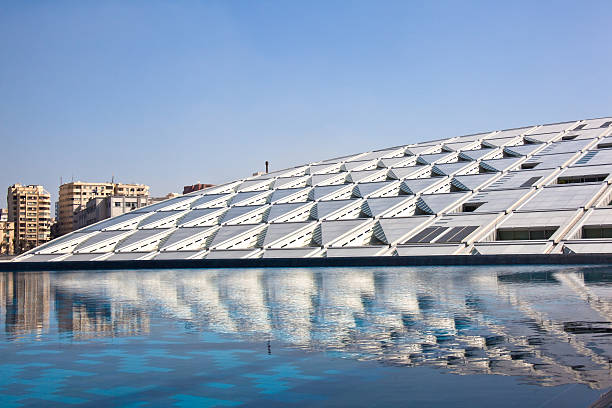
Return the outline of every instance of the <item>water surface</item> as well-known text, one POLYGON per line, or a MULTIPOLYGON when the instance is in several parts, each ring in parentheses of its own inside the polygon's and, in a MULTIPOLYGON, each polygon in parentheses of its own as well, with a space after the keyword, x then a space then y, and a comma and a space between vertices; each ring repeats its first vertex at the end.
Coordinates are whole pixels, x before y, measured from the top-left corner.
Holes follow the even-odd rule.
POLYGON ((178 270, 0 273, 0 406, 139 406, 148 407, 187 406, 409 406, 588 407, 612 386, 612 274, 607 267, 526 267, 241 269, 225 270, 178 270))

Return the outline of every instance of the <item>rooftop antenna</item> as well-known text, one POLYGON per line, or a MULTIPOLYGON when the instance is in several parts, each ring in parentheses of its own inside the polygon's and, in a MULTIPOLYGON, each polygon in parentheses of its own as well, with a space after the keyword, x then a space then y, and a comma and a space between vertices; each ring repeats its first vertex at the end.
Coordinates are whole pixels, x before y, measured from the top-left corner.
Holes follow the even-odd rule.
POLYGON ((267 174, 269 171, 269 161, 265 161, 265 173, 267 174))

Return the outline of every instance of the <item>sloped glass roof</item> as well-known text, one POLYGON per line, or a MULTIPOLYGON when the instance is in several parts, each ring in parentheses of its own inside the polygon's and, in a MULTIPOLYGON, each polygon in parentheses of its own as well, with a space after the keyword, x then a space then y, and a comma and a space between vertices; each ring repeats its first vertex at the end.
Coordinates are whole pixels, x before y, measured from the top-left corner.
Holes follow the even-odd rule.
POLYGON ((470 193, 459 192, 457 193, 429 194, 420 196, 417 202, 417 206, 425 213, 435 215, 450 209, 449 207, 453 205, 470 193))
POLYGON ((319 220, 324 218, 329 215, 343 208, 358 202, 355 200, 333 200, 331 201, 320 201, 315 204, 311 211, 311 218, 319 220))
POLYGON ((205 208, 203 209, 195 209, 188 212, 183 216, 182 216, 178 222, 179 226, 184 226, 204 219, 210 217, 214 214, 218 214, 221 215, 222 210, 224 213, 225 209, 215 208, 205 208))
POLYGON ((138 229, 165 228, 174 226, 179 219, 180 218, 188 213, 184 211, 178 210, 172 211, 162 211, 156 212, 146 218, 138 224, 138 229))
POLYGON ((582 140, 577 140, 561 141, 553 143, 546 147, 537 153, 541 155, 556 154, 574 152, 579 151, 583 149, 594 142, 595 142, 595 139, 580 139, 582 140))
POLYGON ((235 205, 242 204, 255 197, 262 194, 262 192, 260 191, 254 191, 252 192, 241 192, 237 194, 233 197, 232 198, 230 202, 230 205, 235 205))
POLYGON ((466 204, 476 203, 480 205, 472 212, 482 213, 480 212, 503 212, 511 209, 514 204, 518 204, 522 198, 531 192, 531 190, 527 188, 522 188, 524 189, 506 190, 482 191, 475 194, 468 200, 467 199, 466 204))
POLYGON ((287 197, 295 194, 301 192, 305 191, 305 189, 301 188, 293 188, 289 189, 279 189, 274 191, 271 195, 269 199, 269 203, 274 203, 279 201, 287 197))
POLYGON ((480 173, 482 174, 464 175, 458 175, 454 176, 451 182, 458 189, 467 191, 471 190, 475 190, 481 188, 494 178, 498 177, 499 173, 480 173))
POLYGON ((286 203, 280 204, 272 205, 265 219, 267 222, 271 222, 288 213, 306 205, 308 205, 304 203, 286 203))
POLYGON ((480 159, 487 158, 491 158, 491 156, 497 156, 501 157, 501 152, 497 149, 486 148, 482 149, 472 150, 467 151, 463 151, 459 153, 459 158, 467 160, 476 161, 480 159))
POLYGON ((516 136, 510 136, 508 137, 503 137, 487 139, 482 141, 482 144, 493 148, 513 145, 517 138, 516 136))
POLYGON ((235 220, 243 216, 252 212, 261 211, 269 206, 263 206, 253 205, 251 206, 241 206, 231 207, 225 214, 221 219, 220 223, 227 223, 235 220))
POLYGON ((265 250, 262 257, 265 258, 298 258, 307 257, 321 250, 317 248, 309 247, 305 247, 303 248, 287 248, 277 249, 273 248, 265 250))
POLYGON ((408 200, 412 200, 412 197, 398 196, 396 197, 368 198, 362 205, 362 213, 369 217, 378 217, 390 209, 396 206, 400 205, 408 200))
POLYGON ((396 167, 404 167, 409 165, 415 161, 414 157, 410 156, 401 157, 381 159, 378 163, 379 167, 387 168, 396 167))
POLYGON ((526 145, 506 146, 503 152, 511 156, 528 156, 546 147, 546 145, 542 144, 524 144, 526 145))
POLYGON ((314 175, 308 180, 307 184, 313 186, 322 185, 320 186, 328 185, 343 184, 345 179, 348 176, 344 173, 332 173, 330 174, 322 174, 314 175))
POLYGON ((333 185, 331 186, 317 186, 312 189, 309 194, 309 199, 313 200, 317 200, 324 199, 329 196, 333 194, 338 192, 347 187, 344 185, 333 185))
MULTIPOLYGON (((297 231, 301 230, 310 226, 314 227, 317 223, 310 221, 312 222, 291 222, 283 223, 271 224, 267 227, 262 244, 265 247, 274 243, 282 238, 290 236, 297 231)), ((290 246, 290 243, 286 244, 290 246)))
POLYGON ((475 164, 472 162, 457 162, 453 163, 449 163, 439 164, 434 165, 431 172, 441 176, 449 176, 459 172, 473 166, 475 164))
POLYGON ((430 154, 420 155, 417 160, 420 164, 428 164, 445 163, 449 161, 454 157, 456 157, 456 153, 448 152, 441 152, 443 153, 430 154))
POLYGON ((369 170, 373 169, 377 167, 377 161, 375 160, 362 160, 364 161, 345 162, 341 167, 342 171, 361 170, 369 170))
POLYGON ((612 238, 597 247, 583 243, 586 239, 568 235, 586 216, 596 220, 594 209, 610 208, 612 201, 612 118, 608 117, 486 132, 463 136, 446 137, 433 141, 403 145, 307 163, 261 175, 245 178, 177 197, 104 220, 59 238, 18 257, 14 261, 58 262, 80 260, 94 262, 122 259, 159 259, 273 257, 371 256, 500 253, 555 253, 612 249, 612 238), (389 247, 371 247, 374 242, 389 247))
POLYGON ((275 189, 286 188, 303 187, 307 185, 308 178, 304 176, 297 176, 293 177, 279 178, 274 181, 272 187, 275 189))
POLYGON ((527 188, 539 185, 542 181, 547 179, 556 170, 552 169, 545 169, 541 170, 528 170, 514 171, 503 173, 498 179, 485 188, 488 190, 503 190, 519 188, 527 188))
POLYGON ((353 190, 353 195, 357 197, 365 197, 375 192, 380 191, 389 187, 398 182, 390 181, 379 181, 381 182, 360 183, 356 184, 353 190))
POLYGON ((524 162, 520 164, 523 169, 527 169, 534 168, 539 170, 542 169, 547 169, 564 166, 572 162, 575 157, 578 153, 572 152, 567 153, 558 154, 542 155, 536 155, 529 158, 524 162))
POLYGON ((594 183, 594 184, 551 186, 543 188, 527 202, 518 209, 523 211, 556 210, 583 208, 587 207, 599 194, 603 189, 607 187, 607 183, 594 183))
POLYGON ((370 221, 367 219, 357 219, 353 220, 346 220, 324 221, 317 227, 318 231, 317 230, 313 239, 316 244, 323 246, 330 244, 336 239, 356 228, 370 221))
POLYGON ((506 159, 485 160, 480 163, 480 167, 488 171, 501 172, 509 170, 514 168, 518 163, 522 159, 518 158, 504 158, 506 159))
POLYGON ((403 180, 400 187, 401 191, 407 194, 415 195, 423 192, 427 190, 431 187, 443 181, 443 178, 439 177, 427 177, 429 178, 407 179, 403 180))
POLYGON ((347 180, 351 182, 359 182, 374 181, 373 178, 382 179, 384 180, 386 177, 386 171, 378 169, 376 170, 372 170, 354 171, 350 172, 348 176, 347 175, 347 180))
POLYGON ((119 243, 115 248, 116 251, 122 251, 130 247, 137 246, 141 243, 143 245, 151 241, 152 238, 158 238, 169 233, 171 229, 151 229, 147 230, 138 230, 133 233, 119 243))
POLYGON ((198 250, 205 247, 207 237, 211 236, 218 227, 186 227, 184 228, 179 228, 173 231, 160 247, 161 250, 168 250, 172 249, 173 251, 194 250, 198 250))
POLYGON ((429 168, 429 166, 410 166, 406 167, 391 168, 387 174, 388 178, 400 180, 406 178, 413 178, 423 172, 424 170, 429 168))
POLYGON ((226 202, 233 196, 230 194, 211 194, 207 195, 201 196, 197 199, 191 203, 191 208, 197 209, 198 208, 225 207, 226 202))
POLYGON ((374 234, 380 241, 390 245, 398 242, 408 235, 417 228, 432 220, 433 216, 413 216, 415 217, 395 218, 380 218, 376 223, 374 230, 374 234))
POLYGON ((210 244, 210 247, 214 247, 236 237, 240 235, 248 232, 255 229, 257 225, 249 224, 244 224, 240 225, 232 225, 222 226, 216 233, 213 240, 210 244))
POLYGON ((119 241, 121 239, 127 236, 133 232, 131 231, 114 230, 116 231, 102 231, 92 236, 86 240, 80 243, 74 250, 74 252, 85 250, 88 252, 108 252, 111 248, 103 248, 107 246, 103 244, 106 242, 112 243, 114 247, 119 241))

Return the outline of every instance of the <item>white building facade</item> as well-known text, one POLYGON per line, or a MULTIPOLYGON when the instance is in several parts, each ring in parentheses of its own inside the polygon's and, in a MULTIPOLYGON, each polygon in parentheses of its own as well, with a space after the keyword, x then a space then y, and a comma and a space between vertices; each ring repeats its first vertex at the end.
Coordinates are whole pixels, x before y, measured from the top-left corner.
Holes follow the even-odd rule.
POLYGON ((101 261, 108 260, 331 257, 508 254, 612 253, 612 118, 600 118, 496 131, 395 147, 311 163, 227 183, 133 210, 66 235, 19 257, 15 261, 101 261))

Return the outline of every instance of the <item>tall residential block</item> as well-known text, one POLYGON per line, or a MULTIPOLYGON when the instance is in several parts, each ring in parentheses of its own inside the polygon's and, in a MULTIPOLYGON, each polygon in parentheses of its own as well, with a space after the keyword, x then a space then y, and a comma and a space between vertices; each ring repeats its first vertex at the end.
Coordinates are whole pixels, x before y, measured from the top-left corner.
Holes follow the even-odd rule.
POLYGON ((88 201, 94 198, 102 198, 112 196, 149 196, 149 186, 141 184, 101 183, 95 183, 77 181, 60 185, 59 194, 58 221, 58 232, 60 236, 76 229, 74 222, 74 214, 86 208, 88 201))
POLYGON ((8 215, 8 221, 14 223, 15 252, 20 253, 35 247, 50 240, 50 195, 41 185, 26 185, 16 184, 9 187, 7 193, 8 215))
POLYGON ((4 221, 0 221, 0 256, 13 255, 14 253, 14 236, 15 224, 12 222, 4 221))

